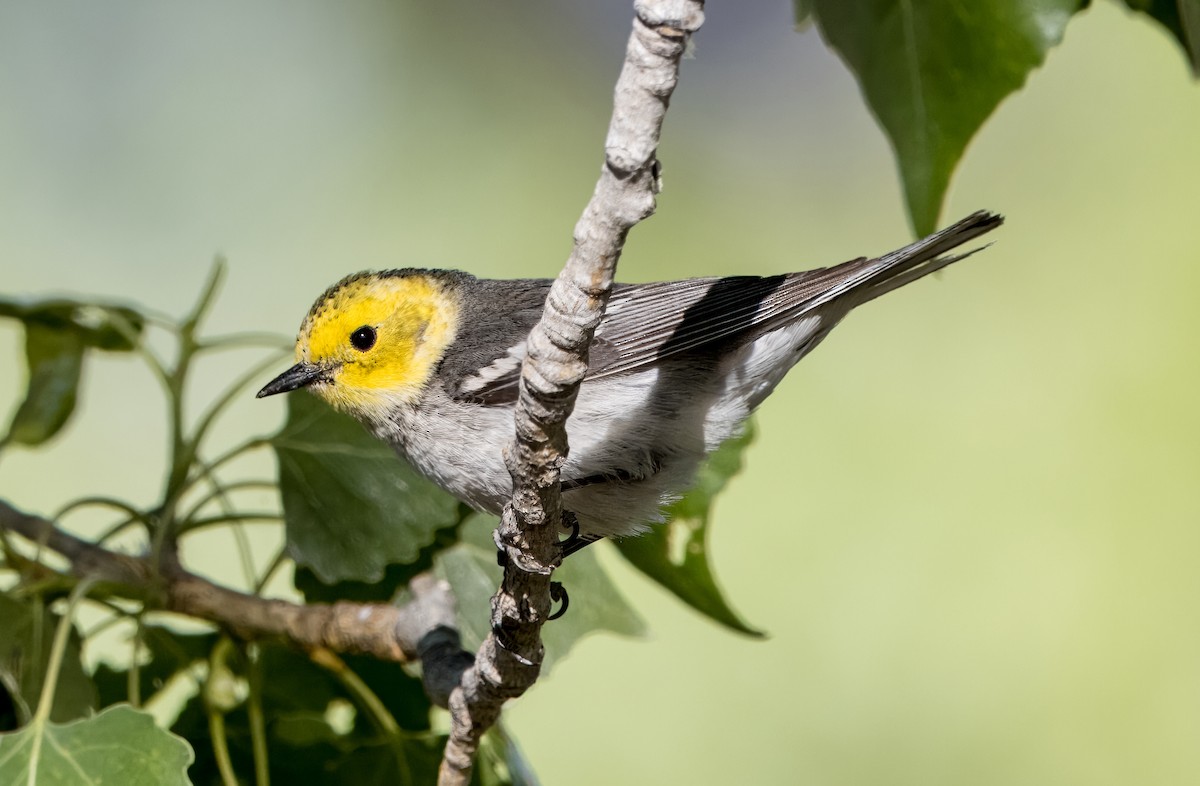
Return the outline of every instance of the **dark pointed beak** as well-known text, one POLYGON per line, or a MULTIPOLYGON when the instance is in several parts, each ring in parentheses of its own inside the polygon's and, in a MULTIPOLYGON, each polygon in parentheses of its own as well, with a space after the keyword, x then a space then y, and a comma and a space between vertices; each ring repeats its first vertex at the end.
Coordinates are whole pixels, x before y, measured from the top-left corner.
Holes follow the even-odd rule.
POLYGON ((257 398, 262 398, 268 396, 291 391, 308 386, 316 382, 328 379, 328 369, 311 363, 302 362, 295 365, 275 378, 257 393, 257 398))

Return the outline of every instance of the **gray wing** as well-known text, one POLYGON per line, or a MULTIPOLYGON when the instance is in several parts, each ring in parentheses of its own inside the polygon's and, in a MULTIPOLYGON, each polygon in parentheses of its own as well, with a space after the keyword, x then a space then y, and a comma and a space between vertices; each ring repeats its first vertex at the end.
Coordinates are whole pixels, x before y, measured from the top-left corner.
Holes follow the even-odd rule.
MULTIPOLYGON (((854 307, 966 257, 941 255, 999 225, 1003 218, 980 211, 946 229, 889 254, 873 259, 861 258, 827 268, 770 277, 739 276, 615 286, 590 351, 588 380, 631 372, 687 351, 706 351, 739 344, 827 307, 837 310, 834 322, 854 307)), ((525 338, 537 320, 550 282, 521 282, 526 286, 539 284, 536 302, 521 303, 526 307, 505 326, 515 339, 502 354, 475 358, 450 380, 450 394, 493 406, 515 402, 525 338)))

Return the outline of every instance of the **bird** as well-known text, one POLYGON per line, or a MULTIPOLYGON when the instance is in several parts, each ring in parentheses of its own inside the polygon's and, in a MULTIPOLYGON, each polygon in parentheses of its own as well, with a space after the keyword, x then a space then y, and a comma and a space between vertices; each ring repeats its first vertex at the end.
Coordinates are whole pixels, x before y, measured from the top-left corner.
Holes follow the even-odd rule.
MULTIPOLYGON (((947 253, 1003 224, 1001 215, 981 210, 944 229, 890 253, 796 273, 763 276, 741 275, 615 285, 588 351, 588 367, 567 425, 569 452, 561 471, 562 504, 576 530, 564 554, 600 539, 637 535, 663 520, 663 508, 686 491, 706 456, 741 432, 748 417, 799 360, 812 351, 851 310, 975 253, 947 253)), ((259 390, 259 398, 304 388, 358 420, 427 478, 476 510, 499 515, 513 490, 502 449, 514 439, 514 410, 528 335, 540 317, 552 281, 545 279, 487 280, 460 271, 407 268, 349 274, 321 294, 303 319, 295 345, 296 363, 259 390)))

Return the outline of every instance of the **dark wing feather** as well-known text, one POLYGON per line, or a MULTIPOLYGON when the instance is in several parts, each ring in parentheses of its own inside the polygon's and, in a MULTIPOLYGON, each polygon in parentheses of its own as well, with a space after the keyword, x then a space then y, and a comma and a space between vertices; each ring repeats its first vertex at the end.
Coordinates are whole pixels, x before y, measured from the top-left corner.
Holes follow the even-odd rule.
POLYGON ((541 316, 551 281, 538 279, 518 280, 479 280, 463 290, 460 312, 464 316, 455 341, 441 362, 440 373, 447 393, 453 398, 493 406, 505 405, 515 401, 521 363, 524 358, 526 337, 541 316))
MULTIPOLYGON (((860 258, 831 267, 772 277, 741 276, 615 286, 590 352, 589 379, 630 372, 683 352, 730 341, 741 343, 835 303, 838 318, 856 306, 965 257, 941 255, 999 225, 1003 218, 981 211, 941 231, 901 249, 875 259, 860 258)), ((515 401, 520 369, 511 356, 491 359, 491 372, 459 379, 457 394, 489 404, 506 404, 515 401)), ((541 311, 524 316, 526 336, 541 311)))

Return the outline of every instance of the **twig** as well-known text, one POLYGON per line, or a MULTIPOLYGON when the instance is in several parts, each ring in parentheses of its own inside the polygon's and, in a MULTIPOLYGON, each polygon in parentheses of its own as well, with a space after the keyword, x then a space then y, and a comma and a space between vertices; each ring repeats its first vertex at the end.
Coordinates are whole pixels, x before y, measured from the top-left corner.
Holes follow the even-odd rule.
POLYGON ((703 22, 703 0, 635 0, 635 17, 624 64, 614 92, 614 109, 606 142, 606 160, 593 195, 575 229, 573 252, 549 293, 542 319, 530 334, 516 417, 516 440, 505 456, 515 489, 497 532, 497 542, 508 557, 501 588, 492 599, 491 630, 450 698, 452 725, 439 774, 439 785, 468 784, 481 737, 495 723, 505 700, 520 695, 537 680, 544 653, 539 634, 550 610, 550 576, 558 561, 557 535, 561 518, 558 475, 568 449, 565 425, 588 365, 588 349, 609 297, 617 263, 629 229, 653 213, 660 175, 655 156, 663 119, 678 76, 679 63, 690 38, 703 22))

